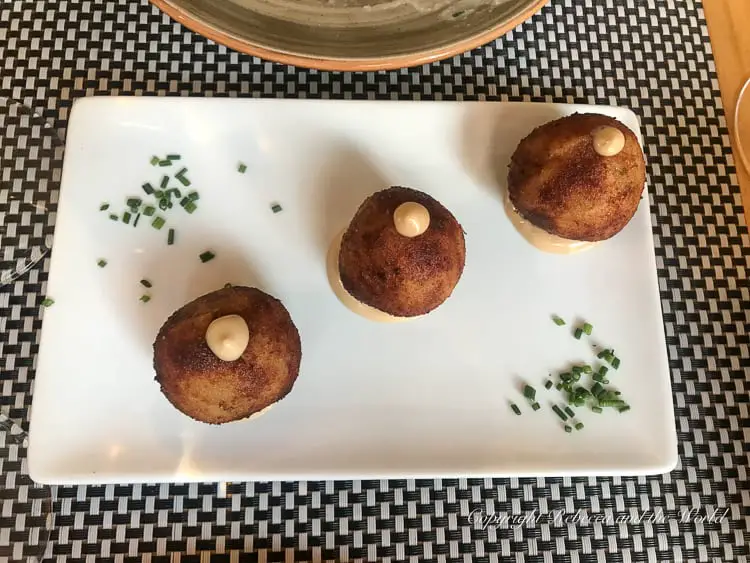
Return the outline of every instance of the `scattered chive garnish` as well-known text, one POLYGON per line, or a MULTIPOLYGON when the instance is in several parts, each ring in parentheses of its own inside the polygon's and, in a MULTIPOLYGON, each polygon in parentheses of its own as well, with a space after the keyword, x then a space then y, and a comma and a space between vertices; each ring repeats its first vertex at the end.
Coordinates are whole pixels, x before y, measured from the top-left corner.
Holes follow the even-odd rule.
POLYGON ((215 257, 214 253, 210 251, 205 251, 199 255, 201 262, 205 263, 211 260, 215 257))
POLYGON ((164 210, 168 209, 169 205, 170 202, 166 199, 160 199, 158 205, 160 209, 160 210, 164 210))
POLYGON ((569 406, 565 406, 564 411, 570 418, 574 418, 575 417, 575 413, 574 412, 569 406))
POLYGON ((181 160, 181 155, 177 154, 168 154, 170 155, 166 155, 166 159, 171 161, 180 160, 181 160))
POLYGON ((155 212, 155 207, 148 205, 146 206, 145 206, 143 210, 143 214, 148 217, 152 216, 155 212))
POLYGON ((149 280, 145 279, 141 279, 143 280, 140 280, 140 284, 147 288, 152 288, 152 284, 149 280))
POLYGON ((145 294, 140 297, 140 301, 144 303, 145 303, 149 302, 151 298, 150 295, 146 294, 145 294))
POLYGON ((603 365, 599 367, 598 374, 604 377, 610 369, 603 365))
POLYGON ((556 315, 552 317, 553 322, 558 326, 563 326, 566 324, 564 320, 556 315))
POLYGON ((568 417, 567 416, 559 406, 553 404, 552 409, 561 419, 561 420, 566 421, 568 417))
POLYGON ((125 224, 129 224, 130 222, 131 217, 131 213, 127 211, 123 213, 122 220, 125 224))
POLYGON ((104 259, 100 259, 97 261, 97 265, 101 268, 105 267, 107 265, 107 261, 104 259))
POLYGON ((592 367, 589 365, 584 365, 582 369, 583 373, 587 374, 591 374, 593 371, 592 367))
POLYGON ((243 174, 246 172, 247 168, 247 167, 244 163, 240 162, 238 166, 238 172, 243 174))
POLYGON ((155 217, 151 224, 155 229, 159 230, 164 226, 165 222, 165 221, 162 217, 158 216, 156 217, 155 217))
POLYGON ((282 207, 278 203, 274 203, 273 205, 272 203, 271 209, 275 214, 280 212, 282 211, 282 207))
POLYGON ((602 394, 606 392, 603 386, 598 381, 593 384, 590 390, 591 394, 598 399, 599 399, 602 394))
POLYGON ((597 355, 598 360, 599 359, 603 359, 609 352, 609 350, 607 349, 603 349, 605 350, 601 350, 597 355))
POLYGON ((580 380, 581 376, 581 372, 574 372, 572 375, 572 380, 576 382, 577 382, 580 380))
POLYGON ((133 227, 136 227, 139 221, 141 215, 142 214, 138 213, 135 218, 133 222, 133 227))
POLYGON ((161 167, 171 166, 172 163, 171 160, 165 159, 164 160, 160 160, 158 164, 161 167))
POLYGON ((578 430, 580 430, 584 428, 584 424, 581 422, 577 422, 575 425, 575 429, 578 430))
POLYGON ((603 411, 604 410, 600 407, 596 405, 595 405, 591 407, 591 410, 596 413, 602 413, 603 411))
POLYGON ((544 385, 545 389, 549 390, 553 385, 553 383, 552 381, 548 379, 545 383, 544 385))
POLYGON ((581 328, 577 328, 574 333, 574 336, 575 338, 580 340, 581 336, 582 336, 583 332, 581 328))
POLYGON ((100 206, 100 211, 104 211, 108 209, 109 209, 110 206, 109 203, 102 203, 100 206))
POLYGON ((536 394, 536 390, 531 386, 527 384, 526 384, 523 389, 523 396, 531 401, 534 401, 535 399, 536 394))
POLYGON ((583 332, 587 335, 591 335, 593 330, 593 326, 589 323, 584 323, 583 327, 582 328, 583 332))
POLYGON ((166 191, 167 196, 174 193, 176 198, 181 198, 182 196, 180 190, 177 188, 171 188, 166 191))
POLYGON ((142 185, 142 188, 147 195, 151 195, 154 193, 154 189, 151 184, 147 182, 142 185))
POLYGON ((165 175, 164 175, 160 183, 160 187, 163 191, 164 190, 167 188, 169 181, 169 176, 165 175))
POLYGON ((521 411, 519 407, 514 403, 510 403, 510 406, 513 411, 516 415, 521 415, 521 411))
POLYGON ((563 386, 562 383, 558 383, 555 385, 555 389, 559 391, 562 390, 563 386))
POLYGON ((564 429, 566 433, 570 433, 572 432, 572 428, 568 425, 564 425, 564 429))
POLYGON ((137 210, 140 206, 142 202, 141 198, 135 197, 131 197, 126 200, 126 204, 129 208, 133 210, 137 210))
POLYGON ((618 412, 623 413, 629 411, 631 407, 630 406, 626 404, 619 407, 618 408, 618 412))
POLYGON ((581 366, 574 366, 571 368, 571 372, 575 374, 577 373, 580 374, 583 370, 581 366))
POLYGON ((172 245, 174 244, 175 232, 173 228, 170 228, 168 232, 168 236, 167 243, 168 245, 172 245))
POLYGON ((182 205, 186 212, 190 214, 192 214, 197 208, 197 207, 194 202, 189 200, 183 205, 182 205))
POLYGON ((109 216, 110 220, 117 221, 119 220, 118 216, 115 214, 110 214, 109 216))
POLYGON ((187 198, 192 201, 196 201, 199 199, 199 195, 196 191, 192 191, 187 194, 187 198))
POLYGON ((533 410, 534 411, 538 411, 541 407, 539 403, 537 402, 533 402, 531 406, 533 410))
POLYGON ((152 156, 150 160, 150 164, 153 166, 159 165, 160 161, 159 157, 155 156, 152 156))
POLYGON ((616 370, 619 369, 620 364, 620 360, 618 357, 614 357, 612 361, 610 362, 612 367, 616 370))
POLYGON ((54 304, 54 300, 50 298, 44 298, 41 303, 41 306, 45 307, 49 307, 53 305, 54 304))

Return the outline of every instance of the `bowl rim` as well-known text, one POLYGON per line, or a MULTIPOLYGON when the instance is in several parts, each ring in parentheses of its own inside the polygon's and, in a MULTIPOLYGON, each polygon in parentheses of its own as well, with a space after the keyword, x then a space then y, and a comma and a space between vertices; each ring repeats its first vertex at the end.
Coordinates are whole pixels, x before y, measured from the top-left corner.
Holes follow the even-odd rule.
POLYGON ((269 61, 309 69, 346 72, 393 70, 426 64, 456 56, 484 45, 498 38, 538 13, 551 0, 532 0, 528 6, 521 9, 507 21, 475 35, 448 45, 407 54, 379 57, 351 58, 317 57, 275 49, 251 42, 221 30, 201 20, 176 4, 173 0, 149 0, 150 3, 179 23, 194 32, 229 48, 269 61))

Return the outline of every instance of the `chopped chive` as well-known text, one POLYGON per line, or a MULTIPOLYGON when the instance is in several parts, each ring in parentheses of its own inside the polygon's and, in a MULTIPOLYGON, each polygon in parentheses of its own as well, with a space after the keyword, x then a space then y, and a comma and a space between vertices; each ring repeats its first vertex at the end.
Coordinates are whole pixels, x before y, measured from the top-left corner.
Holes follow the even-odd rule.
POLYGON ((603 411, 603 409, 599 406, 595 405, 591 407, 591 410, 596 413, 602 413, 603 411))
POLYGON ((575 413, 574 412, 569 406, 565 406, 564 408, 564 412, 571 418, 573 418, 575 417, 575 413))
POLYGON ((192 214, 197 208, 197 207, 193 201, 186 201, 188 202, 183 205, 183 207, 187 213, 192 214))
POLYGON ((176 179, 186 187, 191 185, 191 181, 187 178, 183 176, 176 176, 176 179))
POLYGON ((534 411, 538 411, 541 407, 539 403, 537 402, 533 402, 531 406, 533 410, 534 411))
POLYGON ((147 195, 151 195, 154 193, 154 189, 150 183, 143 183, 142 188, 147 195))
POLYGON ((215 257, 214 253, 210 251, 205 251, 199 255, 201 262, 205 263, 211 260, 215 257))
POLYGON ((148 217, 152 216, 155 212, 155 207, 148 205, 149 206, 145 206, 143 210, 143 214, 148 217))
POLYGON ((600 373, 596 373, 591 376, 593 381, 598 382, 600 382, 606 377, 600 373))
POLYGON ((607 378, 603 378, 598 381, 603 385, 606 385, 610 383, 610 380, 606 379, 607 378))
POLYGON ((605 356, 609 354, 609 350, 607 349, 603 349, 597 354, 597 358, 599 359, 603 359, 605 356))
POLYGON ((133 209, 137 210, 140 206, 142 202, 141 198, 135 197, 131 197, 126 200, 126 205, 131 209, 133 209))
POLYGON ((141 215, 142 214, 138 213, 135 218, 133 222, 133 227, 136 227, 139 221, 141 215))
POLYGON ((174 193, 176 198, 180 198, 183 196, 178 188, 171 188, 166 191, 166 195, 169 196, 174 193))
POLYGON ((153 220, 151 224, 155 229, 159 230, 164 226, 165 222, 165 221, 162 217, 158 216, 153 219, 153 220))
POLYGON ((158 164, 161 167, 171 166, 172 162, 170 160, 166 159, 164 160, 160 160, 158 164))
POLYGON ((590 390, 591 394, 598 399, 599 399, 602 394, 606 392, 603 386, 598 381, 593 384, 590 390))
POLYGON ((44 298, 41 302, 41 306, 45 307, 49 307, 53 305, 54 304, 54 300, 50 298, 44 298))
POLYGON ((246 172, 247 168, 247 167, 244 163, 240 162, 238 166, 238 172, 243 174, 246 172))
POLYGON ((553 385, 554 385, 552 381, 548 379, 545 383, 544 386, 547 390, 551 389, 553 385))
POLYGON ((563 386, 563 384, 562 383, 558 383, 555 385, 555 389, 559 391, 562 390, 563 386))
POLYGON ((608 351, 604 358, 608 363, 612 364, 615 358, 614 354, 610 351, 608 351))
POLYGON ((127 211, 125 211, 122 216, 122 219, 123 223, 128 224, 130 223, 131 215, 131 213, 127 211))
POLYGON ((143 280, 140 280, 140 284, 147 288, 152 288, 152 284, 149 280, 145 279, 141 279, 143 280))
POLYGON ((170 202, 166 199, 160 199, 158 205, 160 210, 164 210, 168 209, 169 205, 170 202))
POLYGON ((619 407, 618 408, 618 412, 623 413, 629 411, 631 407, 628 405, 626 404, 619 407))
POLYGON ((575 424, 575 428, 577 431, 582 429, 584 428, 584 424, 582 422, 578 422, 575 424))
POLYGON ((581 336, 582 336, 583 332, 581 328, 577 328, 574 333, 574 336, 575 338, 580 340, 581 336))
POLYGON ((568 417, 567 416, 559 406, 553 404, 552 409, 561 419, 561 420, 566 421, 568 417))
POLYGON ((107 265, 107 261, 104 259, 100 259, 97 261, 97 265, 101 268, 105 267, 107 265))
POLYGON ((169 176, 165 175, 164 175, 160 183, 160 187, 163 191, 164 190, 167 188, 169 181, 169 176))
POLYGON ((583 373, 587 374, 591 374, 593 371, 592 367, 589 365, 584 365, 583 368, 583 373))
POLYGON ((571 372, 575 374, 576 373, 581 373, 583 370, 581 366, 574 366, 571 368, 571 372))
POLYGON ((175 232, 173 228, 170 228, 168 232, 168 236, 167 243, 168 245, 172 245, 174 244, 175 232))
POLYGON ((153 194, 156 199, 162 199, 164 196, 164 191, 160 189, 158 189, 154 191, 154 194, 153 194))
POLYGON ((555 315, 552 318, 553 322, 558 326, 563 326, 566 324, 564 320, 561 318, 555 315))
POLYGON ((612 361, 610 363, 612 367, 616 370, 619 369, 620 364, 620 360, 618 357, 614 357, 612 361))
POLYGON ((109 203, 102 203, 100 206, 99 210, 101 211, 105 211, 105 210, 109 209, 110 206, 109 203))
POLYGON ((160 158, 156 156, 152 156, 150 160, 150 164, 153 166, 155 166, 159 164, 161 160, 160 158))
POLYGON ((564 429, 566 433, 570 433, 572 432, 572 428, 568 425, 564 425, 564 429))
POLYGON ((574 372, 572 375, 572 379, 573 381, 578 382, 581 378, 581 373, 579 372, 574 372))
POLYGON ((114 221, 118 221, 119 219, 118 215, 114 214, 110 214, 109 216, 110 220, 114 221))
POLYGON ((187 194, 187 198, 192 201, 196 201, 199 199, 199 195, 196 191, 192 191, 187 194))
POLYGON ((181 160, 181 155, 177 154, 168 154, 167 156, 166 154, 166 159, 171 161, 180 160, 181 160))
POLYGON ((145 294, 140 297, 140 301, 144 303, 145 303, 149 302, 151 298, 150 295, 146 294, 145 294))
POLYGON ((523 389, 523 393, 524 397, 532 401, 535 399, 536 394, 536 390, 531 386, 530 385, 526 384, 523 389))
POLYGON ((570 382, 572 379, 572 374, 567 372, 560 374, 560 379, 563 383, 570 382))
POLYGON ((618 390, 614 390, 616 391, 613 391, 613 395, 618 396, 622 395, 620 394, 622 393, 618 390))
POLYGON ((609 368, 603 365, 599 367, 598 373, 599 375, 604 376, 606 375, 609 369, 609 368))
POLYGON ((513 411, 516 415, 521 415, 521 411, 519 407, 514 403, 510 403, 510 406, 513 411))
POLYGON ((582 330, 586 335, 590 335, 592 334, 593 326, 589 323, 584 323, 582 330))
POLYGON ((278 203, 274 203, 273 205, 272 203, 271 209, 275 214, 280 212, 282 211, 282 207, 278 203))

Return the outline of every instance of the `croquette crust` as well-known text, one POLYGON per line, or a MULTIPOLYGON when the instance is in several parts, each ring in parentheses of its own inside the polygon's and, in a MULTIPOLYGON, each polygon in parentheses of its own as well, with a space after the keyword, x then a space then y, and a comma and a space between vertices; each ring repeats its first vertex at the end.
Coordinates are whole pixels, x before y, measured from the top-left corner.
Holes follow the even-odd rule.
POLYGON ((363 202, 343 235, 339 255, 339 272, 343 286, 353 297, 363 303, 397 317, 411 317, 426 314, 441 305, 452 293, 462 274, 465 262, 465 242, 462 227, 451 213, 435 199, 424 193, 410 188, 395 186, 373 194, 363 202), (430 214, 430 223, 426 233, 410 238, 399 234, 394 226, 393 213, 398 206, 406 202, 415 202, 424 206, 430 214))
POLYGON ((287 310, 280 301, 256 288, 232 286, 204 295, 182 307, 170 316, 159 331, 153 346, 156 377, 163 393, 173 406, 186 415, 196 420, 211 424, 220 424, 245 418, 280 400, 290 392, 298 376, 301 359, 301 344, 299 334, 287 310), (217 358, 209 348, 205 340, 206 329, 213 320, 229 314, 239 315, 246 321, 250 331, 250 342, 238 361, 226 362, 217 358))
POLYGON ((511 202, 521 216, 536 226, 557 236, 576 241, 598 241, 610 238, 623 229, 635 214, 646 180, 645 158, 636 136, 629 128, 613 118, 597 114, 575 114, 543 124, 522 140, 512 157, 508 175, 508 194, 511 202), (591 133, 601 125, 618 128, 625 135, 625 146, 619 154, 609 157, 601 156, 595 151, 591 133))

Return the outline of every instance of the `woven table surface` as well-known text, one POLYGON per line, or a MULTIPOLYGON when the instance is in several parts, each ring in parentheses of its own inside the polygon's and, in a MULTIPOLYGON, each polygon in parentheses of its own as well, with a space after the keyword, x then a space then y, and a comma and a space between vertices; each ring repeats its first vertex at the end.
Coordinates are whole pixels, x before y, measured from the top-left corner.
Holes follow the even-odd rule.
MULTIPOLYGON (((515 100, 624 105, 640 117, 646 148, 657 261, 674 396, 680 460, 673 473, 650 478, 595 478, 238 483, 229 484, 227 497, 218 497, 215 484, 56 487, 53 526, 45 557, 56 561, 397 561, 632 562, 747 561, 750 542, 749 416, 748 375, 750 371, 748 261, 750 248, 709 41, 700 2, 691 0, 554 0, 540 14, 492 44, 449 60, 418 68, 378 73, 326 73, 276 65, 228 50, 185 30, 142 0, 6 0, 0 4, 0 94, 35 108, 64 134, 71 103, 78 97, 96 95, 168 95, 450 100, 515 100)), ((0 410, 26 429, 49 259, 0 291, 0 410)), ((0 533, 15 533, 37 517, 30 504, 3 496, 0 533)), ((3 464, 5 490, 13 487, 21 459, 3 464)), ((10 214, 8 197, 0 185, 0 210, 10 214)))

